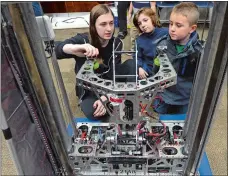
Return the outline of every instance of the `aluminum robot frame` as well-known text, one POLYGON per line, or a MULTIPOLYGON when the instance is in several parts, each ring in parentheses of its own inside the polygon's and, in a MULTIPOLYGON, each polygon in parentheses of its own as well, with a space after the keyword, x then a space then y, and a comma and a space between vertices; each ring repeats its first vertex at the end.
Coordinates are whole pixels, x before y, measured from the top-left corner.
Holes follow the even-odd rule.
MULTIPOLYGON (((102 102, 106 109, 110 117, 108 123, 77 123, 77 135, 74 139, 70 155, 70 162, 75 174, 88 175, 155 175, 159 174, 168 175, 177 175, 182 173, 187 156, 183 154, 184 140, 182 137, 184 123, 181 121, 168 121, 152 120, 153 115, 150 115, 150 106, 158 92, 162 92, 166 88, 176 84, 177 75, 166 54, 166 46, 162 46, 157 48, 160 65, 159 71, 155 75, 142 80, 138 80, 138 75, 116 75, 113 70, 113 80, 106 80, 101 78, 100 75, 95 74, 93 68, 94 60, 88 59, 77 74, 77 85, 94 92, 101 101, 100 95, 104 95, 109 99, 105 102, 102 102), (115 82, 118 77, 131 77, 135 78, 135 82, 115 82)), ((115 51, 113 45, 113 59, 117 53, 122 54, 130 51, 115 51)), ((136 59, 135 60, 137 65, 137 50, 135 50, 136 59)), ((113 69, 115 69, 115 61, 113 61, 113 69)))

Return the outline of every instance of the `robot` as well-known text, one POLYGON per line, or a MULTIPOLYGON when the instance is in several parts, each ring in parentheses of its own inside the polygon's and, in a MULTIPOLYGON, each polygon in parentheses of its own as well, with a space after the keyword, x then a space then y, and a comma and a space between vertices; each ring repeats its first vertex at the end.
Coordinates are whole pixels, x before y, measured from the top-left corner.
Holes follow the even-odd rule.
MULTIPOLYGON (((71 151, 69 157, 70 164, 75 174, 88 175, 145 175, 164 174, 168 175, 172 174, 177 175, 183 171, 183 167, 187 157, 182 151, 185 142, 182 136, 184 123, 179 121, 161 121, 155 118, 151 113, 151 104, 157 93, 162 91, 166 88, 176 84, 177 75, 168 58, 165 52, 166 46, 157 48, 160 67, 158 72, 152 76, 142 80, 137 80, 137 73, 135 76, 136 82, 117 82, 115 81, 118 76, 113 73, 113 80, 107 80, 103 79, 96 74, 93 69, 94 61, 89 59, 84 64, 77 75, 77 84, 83 88, 94 92, 101 101, 100 95, 106 95, 108 101, 102 102, 110 117, 109 123, 77 123, 77 135, 73 140, 71 151)), ((125 53, 125 51, 115 51, 113 47, 113 55, 120 53, 125 53)), ((123 75, 127 77, 135 75, 123 75)), ((113 68, 115 63, 113 61, 113 68)))
MULTIPOLYGON (((91 123, 83 122, 74 123, 67 96, 63 96, 65 108, 73 128, 74 135, 70 136, 67 132, 66 125, 49 67, 43 44, 49 47, 45 51, 50 51, 53 64, 60 86, 60 90, 64 92, 64 87, 58 65, 53 48, 54 42, 52 34, 44 30, 45 35, 42 41, 31 3, 10 3, 6 2, 1 4, 2 16, 2 39, 1 52, 2 82, 2 92, 1 127, 4 137, 8 142, 17 171, 19 175, 156 175, 193 175, 197 174, 211 127, 217 102, 224 79, 227 72, 227 17, 227 2, 215 2, 212 21, 204 51, 199 63, 188 111, 185 120, 158 120, 151 111, 151 104, 157 93, 168 87, 176 84, 176 74, 165 53, 165 47, 158 48, 160 63, 160 69, 155 75, 143 80, 137 80, 137 75, 135 75, 136 82, 117 82, 115 73, 112 81, 103 79, 93 71, 93 62, 87 59, 77 76, 77 84, 85 89, 94 91, 98 98, 102 95, 106 95, 109 101, 103 103, 111 118, 108 123, 91 123)), ((40 22, 45 23, 45 18, 41 18, 40 22)))

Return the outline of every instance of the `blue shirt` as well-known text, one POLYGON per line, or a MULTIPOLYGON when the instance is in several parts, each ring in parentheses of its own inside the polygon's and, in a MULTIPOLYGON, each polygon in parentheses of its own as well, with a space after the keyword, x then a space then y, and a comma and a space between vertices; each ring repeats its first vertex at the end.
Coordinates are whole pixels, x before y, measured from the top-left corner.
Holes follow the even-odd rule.
POLYGON ((175 105, 187 105, 189 102, 190 97, 193 84, 193 82, 197 67, 197 62, 200 62, 199 61, 203 47, 203 46, 202 42, 198 39, 198 35, 197 32, 193 32, 190 37, 190 38, 188 42, 185 46, 182 52, 178 53, 176 49, 176 41, 173 41, 169 36, 169 35, 162 37, 160 41, 158 42, 158 46, 167 46, 167 50, 166 53, 177 74, 177 84, 166 89, 159 95, 161 95, 164 102, 168 104, 175 105))
POLYGON ((134 14, 140 9, 144 7, 151 7, 150 1, 132 1, 133 11, 134 14))
POLYGON ((39 2, 32 2, 33 9, 35 14, 35 16, 42 16, 43 14, 43 12, 39 2))
POLYGON ((144 69, 149 75, 152 75, 152 71, 154 59, 156 56, 156 49, 157 41, 163 36, 168 34, 168 28, 155 28, 153 32, 149 33, 144 33, 142 34, 136 39, 138 52, 137 56, 138 62, 138 68, 140 67, 144 69))

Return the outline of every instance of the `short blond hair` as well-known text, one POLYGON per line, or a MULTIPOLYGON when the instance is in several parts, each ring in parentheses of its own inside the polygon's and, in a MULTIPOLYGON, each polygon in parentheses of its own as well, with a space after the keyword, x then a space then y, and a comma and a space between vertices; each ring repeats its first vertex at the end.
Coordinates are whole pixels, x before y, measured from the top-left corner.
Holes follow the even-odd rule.
POLYGON ((177 13, 182 15, 186 17, 187 17, 188 20, 190 25, 198 24, 196 23, 198 22, 200 13, 199 12, 198 7, 195 3, 191 2, 182 2, 178 4, 173 8, 171 13, 177 13))

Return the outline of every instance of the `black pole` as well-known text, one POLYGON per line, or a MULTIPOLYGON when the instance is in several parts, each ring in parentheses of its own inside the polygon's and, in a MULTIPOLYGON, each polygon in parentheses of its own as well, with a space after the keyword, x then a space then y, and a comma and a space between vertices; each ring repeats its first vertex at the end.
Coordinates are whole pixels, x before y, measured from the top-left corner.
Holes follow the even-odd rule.
POLYGON ((21 17, 24 27, 31 49, 38 70, 40 74, 40 77, 42 81, 48 101, 57 127, 59 131, 59 134, 62 140, 57 142, 64 146, 63 147, 62 154, 64 156, 65 160, 63 164, 66 170, 65 171, 69 174, 73 173, 72 172, 71 168, 69 165, 67 161, 68 161, 67 155, 71 148, 72 140, 71 142, 71 137, 67 134, 65 122, 63 119, 63 115, 62 112, 54 85, 49 67, 45 54, 37 23, 36 22, 33 9, 31 3, 19 3, 21 4, 16 4, 19 8, 20 13, 21 17))
POLYGON ((218 99, 223 82, 227 69, 228 36, 228 9, 227 2, 215 2, 213 12, 212 19, 205 48, 204 53, 200 60, 199 67, 196 77, 193 92, 191 106, 187 117, 189 122, 188 128, 184 129, 184 136, 186 133, 186 143, 184 148, 184 152, 189 155, 184 171, 184 175, 195 175, 197 168, 198 167, 203 153, 210 129, 213 119, 214 113, 218 99))
POLYGON ((66 128, 65 121, 63 120, 63 116, 54 84, 52 78, 48 63, 45 54, 37 24, 35 18, 31 3, 21 3, 20 2, 19 7, 21 11, 22 18, 24 25, 26 33, 28 37, 32 52, 33 52, 34 58, 43 83, 48 100, 49 101, 52 112, 56 121, 56 124, 60 131, 60 134, 62 138, 66 151, 68 151, 69 150, 71 145, 70 138, 67 133, 66 128))
POLYGON ((54 169, 56 174, 60 172, 62 166, 67 167, 67 157, 64 146, 56 126, 49 104, 46 99, 46 95, 44 91, 42 81, 40 80, 40 76, 37 70, 32 51, 30 49, 30 45, 22 23, 21 14, 18 8, 18 4, 14 3, 9 5, 7 4, 2 6, 1 8, 4 21, 3 22, 7 24, 2 28, 8 28, 4 30, 8 40, 8 44, 11 49, 14 56, 16 60, 10 59, 14 62, 18 64, 18 68, 20 71, 22 81, 26 89, 21 88, 21 91, 27 93, 31 99, 33 106, 28 106, 29 109, 36 107, 36 111, 30 110, 32 119, 36 124, 38 130, 41 136, 45 145, 44 145, 49 154, 50 160, 54 169), (42 138, 46 136, 46 139, 42 138), (49 150, 51 146, 51 151, 49 150), (42 126, 42 128, 39 127, 42 126))

